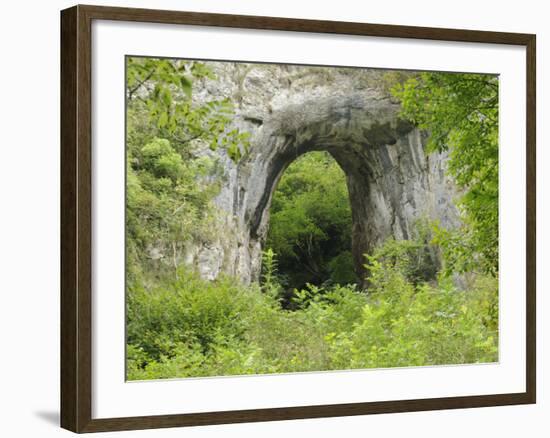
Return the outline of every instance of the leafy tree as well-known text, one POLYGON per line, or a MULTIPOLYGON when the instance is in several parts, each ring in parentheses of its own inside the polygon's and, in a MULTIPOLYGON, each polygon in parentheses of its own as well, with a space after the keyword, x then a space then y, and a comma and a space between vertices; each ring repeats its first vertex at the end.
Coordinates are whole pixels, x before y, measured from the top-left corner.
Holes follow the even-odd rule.
POLYGON ((428 152, 449 152, 448 171, 464 194, 459 202, 463 212, 463 225, 459 230, 449 231, 437 227, 436 240, 444 249, 447 272, 456 271, 461 272, 481 270, 495 275, 498 271, 498 77, 490 75, 429 72, 419 74, 394 87, 392 92, 401 100, 404 116, 431 133, 427 146, 428 152))
POLYGON ((203 62, 167 59, 128 57, 127 62, 127 96, 130 111, 134 112, 138 111, 145 120, 153 136, 170 140, 177 148, 180 153, 187 152, 192 141, 200 140, 208 144, 211 149, 215 150, 220 146, 224 147, 233 160, 238 161, 248 150, 249 144, 248 140, 249 134, 236 129, 228 130, 233 114, 233 105, 229 99, 214 99, 201 104, 194 102, 192 98, 193 83, 215 79, 215 73, 203 62))
POLYGON ((211 201, 217 192, 220 178, 216 160, 196 153, 197 147, 206 145, 213 150, 222 146, 233 160, 238 161, 248 149, 248 133, 229 128, 233 113, 232 103, 227 99, 193 101, 192 93, 194 84, 216 79, 213 71, 204 63, 192 61, 128 57, 127 62, 127 254, 128 276, 130 280, 140 277, 140 281, 151 281, 168 270, 175 275, 189 242, 207 242, 216 221, 215 210, 211 201))

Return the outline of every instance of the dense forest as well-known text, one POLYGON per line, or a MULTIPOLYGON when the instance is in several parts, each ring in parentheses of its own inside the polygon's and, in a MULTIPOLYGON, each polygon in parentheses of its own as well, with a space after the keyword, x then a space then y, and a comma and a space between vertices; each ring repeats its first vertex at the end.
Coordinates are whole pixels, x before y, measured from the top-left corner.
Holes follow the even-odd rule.
POLYGON ((215 157, 220 150, 235 164, 244 158, 251 147, 249 133, 231 124, 239 97, 196 101, 192 94, 217 80, 215 71, 205 62, 146 58, 127 58, 127 192, 126 221, 127 275, 127 379, 132 380, 164 378, 493 362, 498 359, 498 78, 475 74, 381 72, 374 85, 402 105, 401 116, 429 134, 426 153, 449 152, 448 172, 463 195, 457 201, 462 226, 446 230, 438 222, 420 221, 409 240, 389 239, 363 258, 369 281, 358 278, 351 255, 352 217, 345 174, 328 152, 311 152, 298 157, 283 173, 272 199, 268 234, 263 249, 261 279, 245 285, 236 277, 222 274, 214 280, 206 280, 184 262, 189 247, 208 243, 221 225, 216 201, 224 176, 223 163, 215 157), (436 269, 426 261, 426 253, 439 253, 442 262, 436 269), (212 154, 198 153, 206 147, 212 154))

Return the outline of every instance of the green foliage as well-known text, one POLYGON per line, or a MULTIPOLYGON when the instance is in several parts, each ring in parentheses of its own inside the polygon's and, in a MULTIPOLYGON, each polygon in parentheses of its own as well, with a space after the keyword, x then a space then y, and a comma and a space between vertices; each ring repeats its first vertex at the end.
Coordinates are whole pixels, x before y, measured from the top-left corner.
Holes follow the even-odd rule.
POLYGON ((446 273, 479 270, 496 275, 498 269, 498 77, 489 75, 445 73, 422 73, 393 88, 394 95, 401 100, 404 116, 431 133, 427 151, 449 151, 449 173, 465 193, 459 202, 464 212, 464 225, 454 232, 440 230, 436 240, 446 253, 446 273))
POLYGON ((381 283, 375 282, 375 289, 369 296, 369 302, 363 308, 361 321, 351 332, 335 333, 328 337, 333 365, 337 368, 357 368, 419 366, 443 364, 459 364, 479 362, 494 362, 497 358, 497 335, 494 321, 484 322, 486 306, 496 306, 496 285, 492 284, 492 289, 482 290, 478 293, 458 291, 449 284, 442 284, 435 288, 426 284, 415 287, 393 270, 381 272, 385 268, 379 265, 369 266, 374 272, 377 280, 384 279, 381 283))
POLYGON ((233 160, 237 161, 249 150, 248 133, 228 128, 233 116, 233 104, 227 99, 206 101, 200 104, 192 100, 193 85, 216 79, 208 65, 201 62, 165 59, 127 57, 127 213, 126 218, 128 279, 154 284, 155 278, 162 277, 169 270, 175 275, 189 243, 208 243, 216 222, 216 213, 211 201, 218 191, 220 178, 216 160, 205 156, 198 157, 196 151, 197 145, 209 146, 211 150, 222 146, 233 160))
POLYGON ((388 70, 383 73, 381 77, 380 84, 381 89, 388 94, 391 95, 394 88, 402 85, 409 79, 414 76, 414 72, 407 71, 403 70, 388 70))
POLYGON ((278 277, 278 263, 276 255, 273 250, 270 248, 262 252, 262 290, 271 296, 276 298, 280 296, 282 287, 281 289, 280 281, 278 277))
POLYGON ((182 175, 184 170, 182 157, 171 146, 168 140, 160 139, 156 139, 145 146, 140 150, 143 158, 143 169, 148 171, 157 179, 168 178, 175 182, 182 175))
POLYGON ((348 250, 344 250, 330 260, 328 264, 328 269, 330 273, 330 279, 332 283, 345 285, 348 284, 353 284, 357 282, 357 275, 354 269, 354 263, 352 253, 348 250))
POLYGON ((303 288, 307 282, 319 285, 327 281, 335 283, 353 283, 357 281, 350 256, 351 238, 351 213, 345 175, 333 158, 327 152, 311 152, 300 157, 291 164, 282 176, 273 197, 270 213, 270 224, 266 245, 278 255, 280 273, 284 271, 286 283, 289 288, 303 288))
POLYGON ((212 163, 204 160, 183 160, 181 156, 166 139, 154 139, 139 149, 135 144, 128 150, 126 228, 127 238, 128 272, 130 280, 140 273, 166 270, 168 266, 177 269, 186 244, 197 240, 206 241, 215 219, 213 208, 210 201, 218 189, 216 184, 201 183, 200 176, 208 174, 212 168, 212 163))
MULTIPOLYGON (((401 273, 404 277, 406 281, 414 285, 435 279, 438 273, 437 248, 433 243, 428 223, 424 221, 418 221, 414 230, 415 238, 410 240, 396 240, 392 238, 387 239, 383 246, 375 249, 372 255, 366 255, 369 262, 373 264, 382 264, 386 267, 401 273)), ((369 282, 372 276, 376 271, 369 274, 369 282)), ((365 267, 369 270, 371 266, 368 263, 365 267)))
POLYGON ((368 268, 371 273, 371 286, 367 294, 349 286, 318 287, 311 285, 295 294, 296 311, 283 310, 274 296, 260 291, 257 285, 243 286, 230 277, 207 283, 191 272, 180 270, 178 280, 168 279, 150 291, 134 284, 128 299, 128 376, 129 380, 200 376, 273 373, 344 369, 491 362, 498 360, 498 282, 491 276, 477 276, 473 287, 467 292, 457 290, 447 278, 436 284, 414 283, 407 279, 411 271, 405 255, 410 252, 410 242, 392 242, 369 258, 368 268))
POLYGON ((231 101, 227 99, 211 100, 201 105, 193 104, 192 89, 194 82, 202 82, 215 79, 215 75, 207 65, 201 62, 166 59, 128 57, 127 62, 127 89, 130 128, 136 112, 146 119, 153 136, 167 139, 178 145, 179 153, 188 152, 190 142, 198 140, 205 142, 214 151, 220 146, 225 148, 232 159, 238 161, 249 148, 248 133, 233 129, 227 129, 234 113, 231 101))
POLYGON ((136 284, 132 284, 127 302, 128 310, 128 342, 145 353, 151 359, 158 360, 162 357, 171 357, 174 349, 182 344, 189 346, 200 346, 201 351, 208 352, 214 344, 222 342, 225 335, 236 337, 244 331, 243 321, 239 316, 248 309, 252 310, 261 297, 254 290, 243 287, 230 279, 221 279, 215 282, 207 282, 199 278, 198 274, 180 270, 178 279, 162 282, 155 288, 150 291, 136 284))

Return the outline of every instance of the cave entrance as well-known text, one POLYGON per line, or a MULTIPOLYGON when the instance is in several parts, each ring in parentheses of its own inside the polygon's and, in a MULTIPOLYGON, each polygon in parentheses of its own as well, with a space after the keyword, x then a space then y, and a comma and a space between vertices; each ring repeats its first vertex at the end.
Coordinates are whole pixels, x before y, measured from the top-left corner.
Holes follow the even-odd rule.
MULTIPOLYGON (((301 290, 307 288, 308 284, 320 287, 326 286, 356 284, 360 281, 355 269, 352 253, 352 214, 346 174, 331 154, 325 151, 313 151, 301 155, 284 170, 273 191, 269 213, 269 224, 263 251, 273 251, 268 257, 276 259, 278 281, 285 291, 286 301, 289 301, 294 289, 301 290)), ((271 263, 263 267, 270 269, 271 263)))

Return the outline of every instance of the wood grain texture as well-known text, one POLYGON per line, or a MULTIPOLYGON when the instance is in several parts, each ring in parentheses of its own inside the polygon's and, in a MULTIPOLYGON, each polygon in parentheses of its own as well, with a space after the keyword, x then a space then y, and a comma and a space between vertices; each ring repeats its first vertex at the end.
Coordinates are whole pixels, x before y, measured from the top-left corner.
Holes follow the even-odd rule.
POLYGON ((61 364, 60 375, 61 389, 60 399, 61 409, 61 426, 74 431, 77 427, 76 420, 77 392, 77 356, 78 346, 76 340, 77 327, 76 282, 76 274, 77 270, 74 261, 77 257, 76 240, 77 233, 76 208, 76 134, 77 130, 76 109, 76 52, 77 33, 76 28, 76 8, 72 8, 62 13, 61 22, 61 99, 60 103, 61 111, 61 198, 60 202, 61 210, 61 245, 60 249, 61 263, 61 342, 60 346, 61 364))
POLYGON ((244 15, 236 15, 158 10, 93 6, 79 6, 83 11, 97 19, 174 24, 181 24, 207 26, 305 32, 374 36, 393 38, 405 38, 487 43, 521 45, 527 44, 532 35, 527 34, 439 28, 348 22, 344 22, 244 15))
POLYGON ((91 21, 83 14, 80 7, 74 7, 62 12, 61 19, 61 418, 62 427, 79 432, 91 421, 91 387, 92 365, 91 358, 92 347, 91 329, 92 292, 91 287, 91 222, 91 57, 91 21))
POLYGON ((536 315, 535 248, 536 189, 535 185, 536 89, 535 69, 536 40, 534 35, 526 34, 326 21, 283 18, 87 6, 76 6, 61 12, 61 426, 75 432, 90 432, 297 419, 491 406, 536 403, 536 315), (321 33, 517 45, 525 46, 527 51, 527 136, 526 140, 527 154, 527 253, 526 392, 522 393, 328 405, 122 418, 92 419, 92 214, 91 79, 91 22, 97 19, 142 22, 321 33))
POLYGON ((536 403, 536 37, 532 34, 526 45, 526 74, 527 80, 526 101, 526 173, 527 177, 526 212, 526 309, 527 316, 526 323, 526 340, 527 378, 526 387, 532 403, 536 403))

